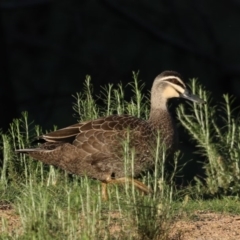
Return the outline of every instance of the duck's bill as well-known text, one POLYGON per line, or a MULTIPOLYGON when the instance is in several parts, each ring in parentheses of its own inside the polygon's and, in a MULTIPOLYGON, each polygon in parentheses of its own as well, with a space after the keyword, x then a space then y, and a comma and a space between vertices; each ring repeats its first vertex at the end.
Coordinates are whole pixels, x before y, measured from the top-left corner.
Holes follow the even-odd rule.
POLYGON ((187 99, 196 103, 203 104, 207 102, 205 101, 204 100, 200 98, 196 95, 189 93, 186 89, 181 95, 181 97, 187 99))

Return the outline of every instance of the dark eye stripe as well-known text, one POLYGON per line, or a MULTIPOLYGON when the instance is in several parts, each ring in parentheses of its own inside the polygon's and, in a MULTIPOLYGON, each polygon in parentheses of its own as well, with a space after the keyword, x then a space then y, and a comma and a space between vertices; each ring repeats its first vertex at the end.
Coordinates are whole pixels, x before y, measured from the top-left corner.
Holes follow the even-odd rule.
POLYGON ((165 80, 179 86, 184 89, 186 88, 185 85, 180 82, 175 78, 171 78, 173 79, 167 79, 165 80))

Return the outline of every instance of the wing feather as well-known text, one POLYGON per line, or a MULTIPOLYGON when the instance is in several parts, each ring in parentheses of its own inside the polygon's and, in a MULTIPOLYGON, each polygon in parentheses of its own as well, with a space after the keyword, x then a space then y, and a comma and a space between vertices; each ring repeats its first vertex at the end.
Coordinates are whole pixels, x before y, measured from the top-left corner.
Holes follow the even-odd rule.
POLYGON ((139 128, 140 124, 143 120, 132 116, 126 115, 114 115, 105 117, 94 120, 83 122, 61 129, 43 135, 38 138, 43 139, 48 142, 68 142, 74 145, 79 148, 83 148, 87 152, 91 152, 101 151, 108 148, 108 145, 112 145, 115 140, 122 137, 126 136, 126 129, 130 130, 134 129, 139 128), (107 146, 103 146, 104 143, 107 146))

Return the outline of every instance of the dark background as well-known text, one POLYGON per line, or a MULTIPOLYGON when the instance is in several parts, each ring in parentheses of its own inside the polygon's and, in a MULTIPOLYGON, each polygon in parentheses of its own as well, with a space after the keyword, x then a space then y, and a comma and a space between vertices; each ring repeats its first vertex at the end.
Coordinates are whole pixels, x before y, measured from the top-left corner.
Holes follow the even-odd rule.
POLYGON ((1 111, 0 128, 6 131, 13 118, 18 118, 23 110, 29 112, 30 119, 42 126, 44 130, 56 125, 60 128, 77 122, 73 117, 72 103, 74 100, 71 95, 81 90, 86 74, 91 75, 94 86, 99 90, 99 85, 122 82, 124 85, 132 80, 132 71, 140 71, 140 77, 146 84, 146 91, 150 89, 153 80, 162 70, 175 70, 180 72, 186 79, 196 77, 207 89, 213 93, 214 101, 218 102, 222 94, 227 92, 236 96, 236 105, 240 104, 240 1, 234 0, 227 1, 191 0, 180 1, 166 0, 154 0, 150 1, 134 0, 62 0, 55 1, 45 0, 27 0, 19 1, 8 0, 0 2, 0 93, 0 107, 1 111))
POLYGON ((147 1, 139 0, 64 0, 53 1, 41 0, 15 1, 7 0, 0 3, 1 18, 0 27, 0 55, 1 61, 0 68, 0 107, 1 111, 0 128, 6 130, 13 118, 19 118, 21 111, 28 111, 31 119, 45 128, 52 128, 53 124, 62 127, 77 122, 73 117, 72 103, 74 100, 71 95, 80 91, 86 75, 90 74, 95 87, 109 83, 128 82, 132 80, 132 71, 140 71, 140 77, 146 84, 146 90, 150 90, 153 79, 163 70, 177 70, 187 79, 197 77, 204 86, 214 94, 217 100, 222 93, 229 92, 239 98, 240 90, 240 2, 232 0, 228 1, 188 0, 184 1, 160 0, 147 1))

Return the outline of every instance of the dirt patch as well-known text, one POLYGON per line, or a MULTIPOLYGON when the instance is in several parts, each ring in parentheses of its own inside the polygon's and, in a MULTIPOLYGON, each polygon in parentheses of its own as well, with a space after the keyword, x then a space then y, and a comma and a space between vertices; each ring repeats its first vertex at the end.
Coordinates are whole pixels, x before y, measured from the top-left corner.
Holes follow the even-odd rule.
POLYGON ((5 234, 9 236, 11 236, 21 234, 22 229, 21 228, 21 224, 19 216, 16 213, 12 206, 8 204, 4 205, 1 205, 0 208, 0 233, 1 235, 5 234))
MULTIPOLYGON (((206 212, 198 211, 193 214, 190 218, 185 217, 181 217, 178 219, 176 219, 171 227, 171 230, 167 238, 167 239, 172 240, 221 240, 219 239, 228 240, 235 240, 240 239, 240 216, 238 215, 223 214, 210 212, 206 212)), ((0 235, 5 234, 8 236, 21 235, 22 231, 21 223, 20 218, 16 213, 14 209, 9 205, 0 205, 0 235)), ((114 224, 114 220, 110 228, 110 234, 114 235, 119 234, 122 230, 120 224, 114 224)), ((119 213, 113 213, 112 219, 119 218, 119 213)), ((131 230, 128 235, 131 236, 131 230)))
POLYGON ((189 240, 218 240, 222 239, 227 240, 233 240, 240 239, 240 215, 234 215, 224 214, 209 212, 204 212, 198 211, 190 219, 186 220, 180 219, 176 221, 173 226, 172 231, 170 235, 170 239, 189 240))

